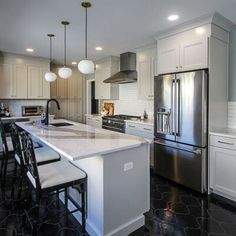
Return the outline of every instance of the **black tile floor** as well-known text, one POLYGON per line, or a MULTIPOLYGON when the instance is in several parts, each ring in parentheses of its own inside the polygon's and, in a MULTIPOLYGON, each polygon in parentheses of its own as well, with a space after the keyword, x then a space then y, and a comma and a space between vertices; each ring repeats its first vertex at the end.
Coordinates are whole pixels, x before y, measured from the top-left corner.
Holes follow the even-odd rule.
MULTIPOLYGON (((145 226, 132 233, 130 236, 152 236, 156 235, 169 236, 236 236, 236 207, 233 203, 214 197, 202 196, 190 190, 179 186, 166 180, 151 174, 151 195, 150 204, 151 208, 149 212, 145 214, 145 226)), ((84 236, 89 234, 82 234, 80 224, 71 216, 67 217, 60 217, 63 213, 63 205, 61 204, 57 207, 55 198, 50 198, 50 202, 46 204, 46 197, 42 208, 42 215, 47 215, 48 223, 41 226, 38 232, 38 236, 84 236), (47 210, 47 214, 45 214, 45 206, 47 210)), ((24 228, 20 227, 24 213, 24 207, 32 215, 33 211, 32 203, 25 199, 25 203, 20 205, 8 197, 0 202, 0 236, 9 236, 18 235, 27 236, 32 234, 28 222, 24 228)), ((9 184, 9 189, 11 185, 9 184)), ((9 195, 9 191, 7 193, 9 195)))

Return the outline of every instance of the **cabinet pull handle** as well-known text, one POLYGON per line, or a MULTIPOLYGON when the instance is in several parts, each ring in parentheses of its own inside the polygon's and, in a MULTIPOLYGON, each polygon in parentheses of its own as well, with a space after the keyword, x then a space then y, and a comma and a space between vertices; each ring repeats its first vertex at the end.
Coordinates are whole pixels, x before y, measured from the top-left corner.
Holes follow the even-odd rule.
POLYGON ((178 66, 176 66, 176 69, 178 69, 178 66))
POLYGON ((135 126, 129 125, 129 127, 134 128, 135 128, 135 126))
POLYGON ((221 141, 218 141, 218 143, 223 144, 230 145, 234 145, 234 143, 230 143, 221 141))
POLYGON ((148 131, 152 131, 152 129, 144 128, 143 129, 148 131))

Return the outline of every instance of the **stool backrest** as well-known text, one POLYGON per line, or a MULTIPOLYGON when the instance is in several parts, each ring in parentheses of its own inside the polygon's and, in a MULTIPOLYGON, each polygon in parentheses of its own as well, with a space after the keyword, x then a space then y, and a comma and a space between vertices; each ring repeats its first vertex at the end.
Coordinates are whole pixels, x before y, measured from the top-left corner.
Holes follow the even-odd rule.
POLYGON ((22 144, 22 148, 24 157, 25 165, 28 172, 27 173, 28 176, 33 184, 35 188, 41 188, 40 184, 38 171, 36 159, 33 144, 33 142, 29 134, 24 131, 22 132, 20 132, 20 139, 22 144))
POLYGON ((3 123, 1 121, 0 124, 0 130, 2 142, 3 151, 4 157, 8 157, 8 147, 7 142, 6 135, 3 123))
POLYGON ((19 136, 19 132, 17 127, 15 123, 13 123, 15 122, 11 123, 10 127, 11 135, 12 142, 15 154, 17 154, 17 156, 18 156, 20 160, 20 164, 23 165, 24 165, 24 161, 22 153, 22 147, 19 136))

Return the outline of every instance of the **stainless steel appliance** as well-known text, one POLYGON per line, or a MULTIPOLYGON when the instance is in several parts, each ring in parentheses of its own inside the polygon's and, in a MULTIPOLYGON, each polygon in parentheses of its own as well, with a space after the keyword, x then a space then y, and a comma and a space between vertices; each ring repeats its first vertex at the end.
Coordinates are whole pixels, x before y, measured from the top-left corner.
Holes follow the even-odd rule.
POLYGON ((125 133, 125 120, 136 119, 140 119, 140 117, 139 116, 121 115, 115 115, 113 116, 106 116, 102 118, 102 128, 106 129, 123 133, 125 133))
POLYGON ((108 78, 103 81, 105 83, 121 84, 130 83, 136 83, 137 81, 136 61, 136 53, 130 52, 125 52, 127 53, 120 54, 120 72, 117 73, 108 78))
POLYGON ((207 120, 208 88, 208 74, 207 70, 200 70, 191 72, 163 75, 155 77, 155 94, 154 107, 155 129, 155 148, 154 171, 158 174, 202 193, 206 192, 207 186, 207 120))
POLYGON ((22 106, 22 116, 40 116, 41 114, 44 110, 42 106, 22 106))

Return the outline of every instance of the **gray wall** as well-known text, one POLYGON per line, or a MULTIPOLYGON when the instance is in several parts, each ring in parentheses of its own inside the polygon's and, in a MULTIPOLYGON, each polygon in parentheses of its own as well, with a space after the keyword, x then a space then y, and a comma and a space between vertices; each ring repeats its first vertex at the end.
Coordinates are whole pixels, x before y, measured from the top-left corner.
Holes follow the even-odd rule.
POLYGON ((229 91, 229 101, 236 101, 236 28, 234 28, 231 33, 230 36, 229 56, 229 85, 228 83, 229 91))

